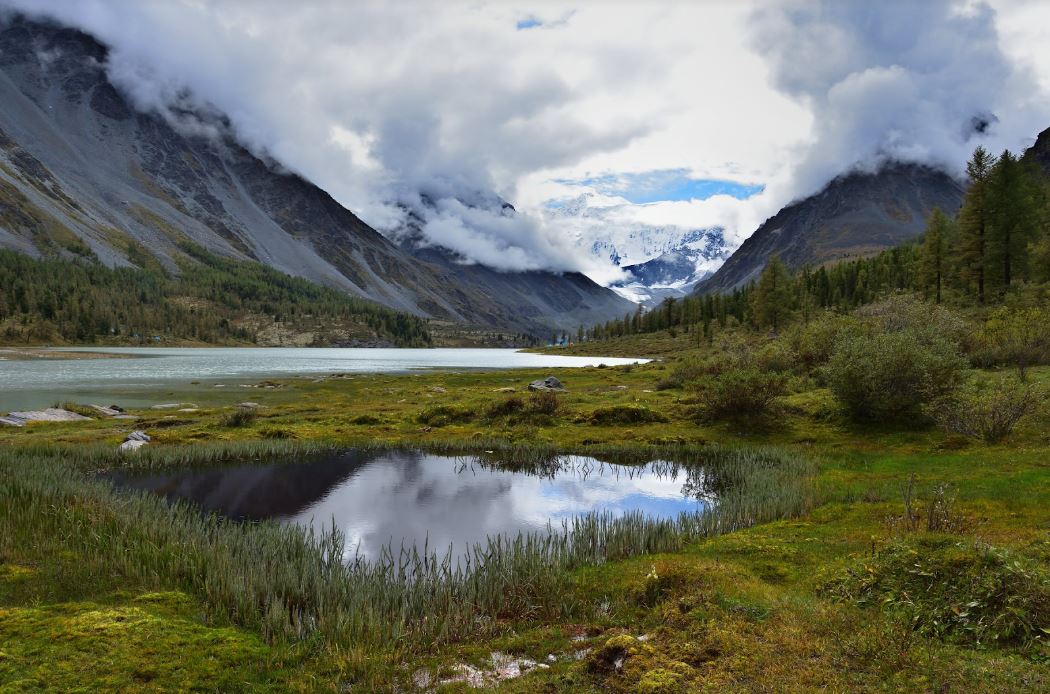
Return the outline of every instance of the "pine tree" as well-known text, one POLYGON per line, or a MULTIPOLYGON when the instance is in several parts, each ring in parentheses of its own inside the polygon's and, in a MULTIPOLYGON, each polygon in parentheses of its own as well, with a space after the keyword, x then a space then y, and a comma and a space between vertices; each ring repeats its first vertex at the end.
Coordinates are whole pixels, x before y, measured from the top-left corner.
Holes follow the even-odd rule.
POLYGON ((751 311, 754 322, 760 327, 771 327, 775 334, 786 320, 791 310, 792 284, 790 275, 778 256, 773 256, 769 260, 754 289, 751 302, 751 311))
POLYGON ((927 290, 931 287, 935 287, 935 301, 939 304, 942 298, 942 289, 947 263, 947 251, 950 242, 952 221, 938 208, 934 208, 928 219, 924 242, 921 250, 920 283, 923 290, 927 290))
POLYGON ((990 216, 987 203, 988 178, 995 160, 983 147, 977 146, 967 167, 970 186, 966 193, 958 218, 960 237, 959 259, 962 279, 975 285, 977 298, 980 303, 984 303, 985 295, 987 252, 987 229, 990 216))
POLYGON ((1038 213, 1035 207, 1034 181, 1032 181, 1025 165, 1009 151, 1004 151, 989 175, 988 181, 987 202, 990 223, 988 229, 987 250, 990 262, 990 278, 1004 290, 1008 289, 1015 277, 1024 275, 1026 255, 1024 251, 1034 235, 1038 213))

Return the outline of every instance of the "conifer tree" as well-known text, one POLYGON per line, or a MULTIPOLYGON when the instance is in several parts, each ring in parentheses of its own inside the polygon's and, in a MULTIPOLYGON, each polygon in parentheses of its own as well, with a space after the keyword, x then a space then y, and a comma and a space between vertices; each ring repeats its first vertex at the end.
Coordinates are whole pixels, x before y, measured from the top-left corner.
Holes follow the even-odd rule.
POLYGON ((958 220, 960 240, 959 259, 962 279, 973 284, 976 288, 977 300, 982 304, 985 299, 986 270, 987 258, 987 229, 990 216, 987 203, 988 178, 995 159, 982 147, 978 145, 967 165, 967 172, 970 182, 958 220))
POLYGON ((947 265, 947 254, 951 233, 951 220, 938 208, 934 208, 928 219, 924 242, 921 250, 920 283, 924 292, 934 287, 935 299, 936 303, 941 303, 943 282, 947 265))
POLYGON ((792 284, 790 275, 778 256, 773 255, 767 264, 760 277, 752 295, 751 310, 754 322, 760 327, 771 327, 775 334, 779 328, 786 320, 791 310, 792 284))

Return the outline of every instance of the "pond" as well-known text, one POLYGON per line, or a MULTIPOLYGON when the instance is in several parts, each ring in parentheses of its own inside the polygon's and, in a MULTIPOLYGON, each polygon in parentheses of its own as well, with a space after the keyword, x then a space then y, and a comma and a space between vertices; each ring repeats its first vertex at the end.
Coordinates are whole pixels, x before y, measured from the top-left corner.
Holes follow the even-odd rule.
POLYGON ((643 466, 616 465, 581 456, 564 456, 526 471, 513 470, 473 457, 453 457, 413 451, 345 451, 301 460, 129 475, 111 475, 110 479, 119 487, 147 490, 174 500, 187 500, 210 512, 244 521, 271 519, 329 530, 333 523, 345 534, 348 550, 373 559, 386 545, 394 548, 429 545, 430 550, 460 554, 487 536, 515 536, 520 532, 545 531, 549 523, 559 528, 561 521, 596 510, 618 515, 635 511, 664 519, 699 510, 712 501, 701 469, 657 461, 643 466))
POLYGON ((528 353, 513 349, 442 348, 428 349, 364 348, 95 348, 58 348, 44 353, 56 356, 79 355, 76 359, 52 358, 30 360, 0 359, 0 411, 45 407, 64 400, 95 401, 105 405, 105 399, 120 396, 123 406, 145 406, 169 400, 169 395, 155 393, 161 388, 184 387, 194 381, 207 381, 205 388, 220 385, 215 379, 238 379, 301 376, 318 376, 333 373, 400 373, 424 369, 466 369, 557 368, 644 363, 646 359, 571 356, 528 353))

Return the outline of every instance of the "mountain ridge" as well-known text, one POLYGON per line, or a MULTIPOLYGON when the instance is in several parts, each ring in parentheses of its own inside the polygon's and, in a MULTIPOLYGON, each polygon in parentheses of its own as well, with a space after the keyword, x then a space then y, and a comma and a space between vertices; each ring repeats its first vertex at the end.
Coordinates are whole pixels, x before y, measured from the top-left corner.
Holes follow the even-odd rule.
POLYGON ((631 306, 612 292, 575 273, 498 273, 490 268, 467 271, 448 263, 429 262, 394 244, 301 175, 278 170, 235 140, 225 116, 186 109, 177 114, 186 124, 217 134, 209 139, 185 134, 159 114, 136 111, 109 79, 104 67, 109 50, 94 38, 77 30, 14 16, 0 22, 0 245, 34 255, 45 252, 68 256, 75 246, 109 266, 132 265, 129 248, 144 247, 170 272, 178 272, 179 244, 188 241, 225 257, 260 262, 287 273, 325 284, 398 310, 459 323, 543 334, 552 329, 570 329, 621 314, 631 306), (517 288, 517 292, 492 290, 497 286, 517 288))
POLYGON ((793 270, 806 265, 818 265, 851 257, 870 255, 915 237, 923 231, 927 217, 935 206, 952 216, 961 205, 964 189, 962 184, 943 171, 919 164, 890 162, 874 172, 852 171, 835 178, 815 194, 790 203, 760 225, 713 275, 697 285, 696 292, 728 292, 757 278, 770 257, 777 255, 793 270))

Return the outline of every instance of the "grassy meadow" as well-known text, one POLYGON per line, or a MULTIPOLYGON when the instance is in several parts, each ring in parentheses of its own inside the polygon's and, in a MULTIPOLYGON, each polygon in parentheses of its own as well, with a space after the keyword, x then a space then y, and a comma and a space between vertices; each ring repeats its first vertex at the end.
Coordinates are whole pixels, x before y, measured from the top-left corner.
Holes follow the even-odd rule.
MULTIPOLYGON (((234 384, 219 390, 203 382, 156 395, 181 400, 189 411, 140 409, 135 422, 109 419, 0 429, 0 691, 192 690, 211 691, 467 691, 472 683, 509 692, 848 691, 1049 691, 1050 683, 1050 411, 1041 399, 997 442, 952 430, 931 412, 890 421, 857 420, 819 371, 779 365, 776 346, 789 339, 749 336, 706 341, 665 332, 619 338, 572 349, 658 358, 648 365, 555 371, 569 391, 558 395, 529 395, 524 386, 551 371, 464 371, 390 375, 347 375, 234 384), (624 462, 655 458, 701 463, 735 481, 716 513, 664 522, 592 515, 557 533, 479 548, 469 569, 418 553, 344 565, 339 532, 318 534, 268 523, 235 524, 141 495, 118 494, 92 476, 100 470, 222 464, 341 446, 407 446, 479 456, 490 464, 544 465, 561 452, 624 462), (773 373, 778 378, 768 397, 752 397, 741 416, 720 416, 719 382, 732 392, 761 390, 773 373), (136 454, 117 454, 116 447, 131 429, 144 429, 154 440, 136 454), (500 680, 501 661, 523 658, 523 676, 500 680), (249 412, 235 404, 246 399, 260 404, 249 412)), ((962 370, 965 387, 992 394, 1014 370, 1001 366, 962 370)), ((1050 391, 1050 367, 1035 366, 1025 376, 1032 392, 1050 391)))

